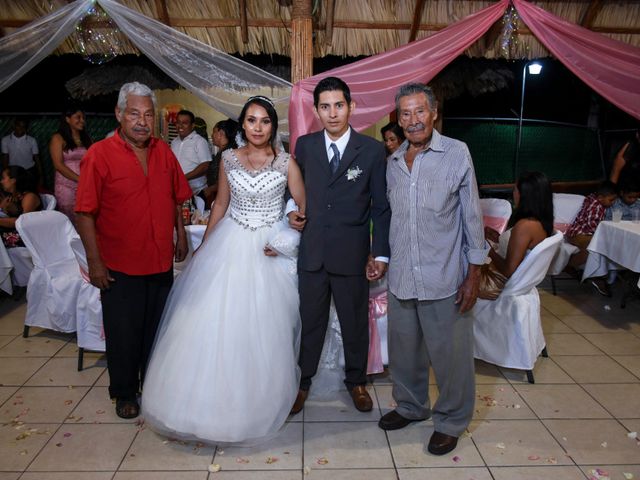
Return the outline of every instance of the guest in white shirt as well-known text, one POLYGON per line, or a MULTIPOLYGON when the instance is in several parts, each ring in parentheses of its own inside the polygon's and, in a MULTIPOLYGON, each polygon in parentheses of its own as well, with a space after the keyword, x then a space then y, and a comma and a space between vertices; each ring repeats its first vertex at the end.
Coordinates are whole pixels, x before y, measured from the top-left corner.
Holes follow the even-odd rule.
POLYGON ((2 138, 1 144, 2 160, 2 170, 11 165, 20 166, 29 172, 36 181, 39 177, 39 151, 37 143, 35 139, 27 134, 27 122, 23 119, 16 119, 14 123, 14 131, 10 134, 2 138))
POLYGON ((171 149, 176 156, 183 171, 188 181, 194 195, 198 195, 206 186, 206 174, 209 163, 211 160, 211 152, 208 142, 194 130, 195 126, 195 117, 192 112, 185 110, 181 110, 177 115, 177 119, 176 123, 178 135, 171 143, 171 149))

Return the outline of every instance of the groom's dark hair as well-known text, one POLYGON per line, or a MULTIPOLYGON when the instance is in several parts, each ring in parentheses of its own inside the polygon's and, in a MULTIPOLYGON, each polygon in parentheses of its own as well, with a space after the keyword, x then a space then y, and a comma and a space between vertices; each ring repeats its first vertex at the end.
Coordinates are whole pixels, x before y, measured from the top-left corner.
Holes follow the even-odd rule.
POLYGON ((329 91, 342 91, 344 95, 346 101, 349 105, 351 102, 351 97, 350 90, 347 84, 341 79, 337 77, 326 77, 319 82, 316 86, 313 93, 314 97, 314 107, 318 108, 319 97, 322 92, 329 91))

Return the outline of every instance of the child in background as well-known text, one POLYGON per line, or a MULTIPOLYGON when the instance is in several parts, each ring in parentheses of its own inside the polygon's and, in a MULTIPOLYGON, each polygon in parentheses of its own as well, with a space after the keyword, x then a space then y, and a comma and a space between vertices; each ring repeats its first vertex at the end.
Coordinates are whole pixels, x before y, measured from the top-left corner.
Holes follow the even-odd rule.
POLYGON ((605 215, 605 220, 612 220, 612 214, 613 210, 618 209, 622 211, 622 220, 632 220, 640 218, 640 179, 629 176, 622 176, 618 184, 619 190, 619 196, 612 205, 611 207, 607 208, 605 215))
MULTIPOLYGON (((587 247, 599 223, 604 219, 606 209, 612 205, 617 197, 617 189, 615 184, 608 180, 601 183, 596 192, 586 197, 579 212, 571 225, 566 232, 565 236, 570 243, 576 246, 580 249, 577 253, 571 256, 569 263, 573 268, 580 268, 585 263, 588 256, 587 247)), ((601 294, 605 296, 612 296, 609 287, 604 277, 593 278, 591 282, 594 287, 601 294)))

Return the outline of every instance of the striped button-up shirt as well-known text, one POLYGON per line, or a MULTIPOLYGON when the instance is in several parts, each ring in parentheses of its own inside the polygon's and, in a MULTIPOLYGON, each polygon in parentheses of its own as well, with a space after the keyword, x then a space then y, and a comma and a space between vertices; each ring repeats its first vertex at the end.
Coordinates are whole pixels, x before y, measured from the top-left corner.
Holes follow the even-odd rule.
POLYGON ((408 146, 407 140, 389 159, 387 170, 387 190, 391 208, 390 242, 391 254, 388 277, 390 291, 400 299, 434 300, 446 298, 456 293, 465 277, 469 263, 479 265, 483 264, 488 252, 488 246, 485 241, 477 185, 471 157, 467 146, 462 142, 443 136, 434 130, 430 145, 416 156, 410 171, 406 165, 405 156, 408 146))

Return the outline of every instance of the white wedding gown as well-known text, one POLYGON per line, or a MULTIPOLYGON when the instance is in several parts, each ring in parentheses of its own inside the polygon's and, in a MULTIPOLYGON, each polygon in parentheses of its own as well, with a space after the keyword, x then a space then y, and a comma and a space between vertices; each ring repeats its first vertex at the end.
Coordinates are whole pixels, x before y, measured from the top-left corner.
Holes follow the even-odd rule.
POLYGON ((170 437, 219 444, 251 444, 271 436, 280 430, 288 416, 299 387, 298 359, 300 328, 295 261, 285 256, 269 257, 262 252, 265 245, 290 229, 283 220, 284 200, 289 154, 280 153, 272 164, 256 172, 249 172, 241 165, 230 149, 222 156, 231 191, 228 213, 215 227, 204 244, 176 280, 165 307, 144 383, 142 409, 145 420, 153 429, 170 437))

